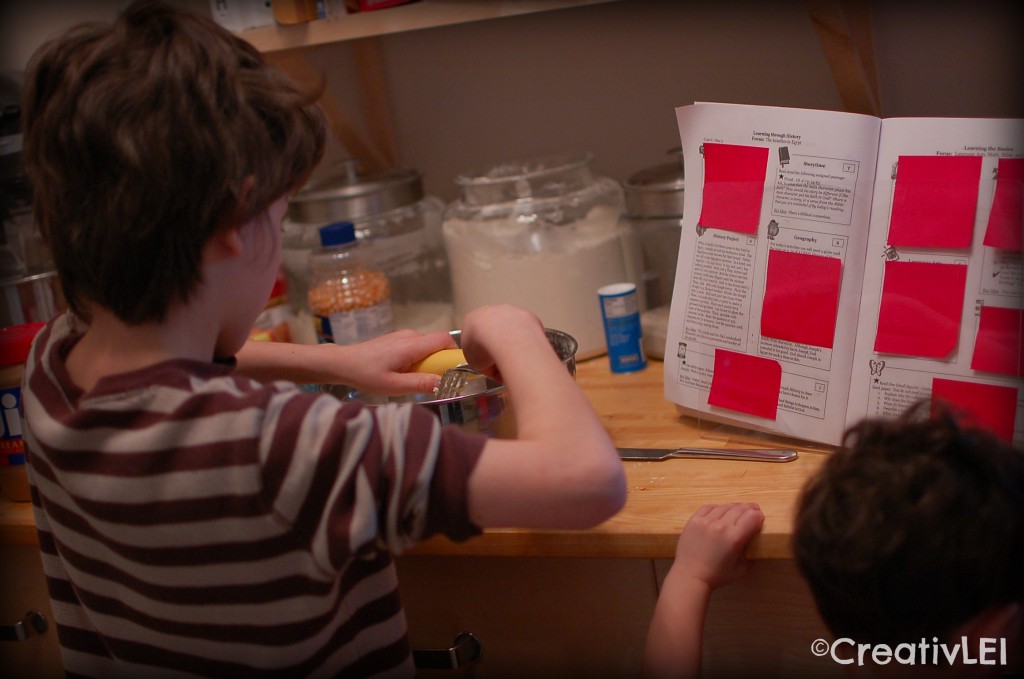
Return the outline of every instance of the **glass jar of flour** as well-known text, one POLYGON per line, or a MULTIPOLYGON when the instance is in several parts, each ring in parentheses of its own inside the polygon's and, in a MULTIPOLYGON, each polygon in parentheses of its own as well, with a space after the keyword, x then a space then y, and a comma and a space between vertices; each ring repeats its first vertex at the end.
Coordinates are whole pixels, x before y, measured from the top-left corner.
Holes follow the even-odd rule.
POLYGON ((461 196, 447 207, 442 228, 451 271, 456 326, 471 309, 490 303, 509 303, 524 307, 538 315, 545 326, 565 331, 579 341, 578 358, 582 359, 606 353, 605 340, 597 289, 604 285, 623 282, 638 282, 639 254, 627 222, 620 219, 624 209, 623 189, 617 181, 591 173, 592 154, 576 156, 545 156, 501 163, 459 175, 455 180, 461 196))
POLYGON ((308 305, 311 253, 319 247, 319 227, 342 221, 352 221, 362 252, 389 277, 391 288, 391 302, 395 329, 410 328, 423 332, 453 330, 451 286, 448 263, 441 234, 441 222, 444 204, 440 199, 424 195, 421 175, 414 170, 398 169, 361 173, 355 161, 342 163, 338 173, 309 184, 290 200, 282 241, 282 262, 287 281, 288 301, 293 316, 292 337, 297 342, 316 343, 315 324, 308 305))

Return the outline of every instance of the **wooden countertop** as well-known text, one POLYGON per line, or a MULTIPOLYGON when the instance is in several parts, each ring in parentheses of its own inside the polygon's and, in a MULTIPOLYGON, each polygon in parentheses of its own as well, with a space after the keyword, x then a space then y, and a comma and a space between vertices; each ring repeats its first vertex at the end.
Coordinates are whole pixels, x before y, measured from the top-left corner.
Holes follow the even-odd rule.
MULTIPOLYGON (((625 462, 629 494, 625 508, 616 516, 594 529, 582 531, 493 530, 459 545, 444 538, 429 539, 406 553, 411 556, 428 555, 673 558, 677 537, 689 516, 702 504, 747 500, 759 503, 765 514, 765 526, 747 552, 754 559, 790 558, 791 525, 796 499, 806 478, 815 472, 828 454, 827 449, 797 446, 801 457, 789 463, 672 459, 659 462, 625 462)), ((679 416, 674 405, 663 398, 663 363, 652 360, 646 370, 630 374, 611 374, 606 356, 578 363, 577 380, 603 419, 616 445, 635 447, 678 447, 697 444, 704 447, 777 446, 780 441, 725 440, 723 430, 700 427, 694 418, 679 416)), ((37 544, 30 504, 0 501, 0 544, 37 544)))
POLYGON ((578 363, 576 379, 602 417, 616 445, 627 447, 796 447, 800 457, 793 462, 773 463, 726 460, 675 459, 655 462, 625 462, 629 495, 623 511, 605 523, 588 531, 491 530, 460 545, 443 538, 434 538, 417 545, 406 555, 540 556, 561 557, 579 556, 672 559, 679 534, 690 515, 703 504, 737 501, 758 502, 766 516, 763 530, 748 547, 748 556, 757 559, 791 558, 790 536, 795 504, 804 482, 830 454, 828 448, 757 436, 752 433, 733 430, 731 441, 728 437, 729 428, 701 425, 693 418, 679 415, 674 404, 663 398, 663 362, 652 360, 644 371, 627 374, 611 374, 606 356, 578 363))

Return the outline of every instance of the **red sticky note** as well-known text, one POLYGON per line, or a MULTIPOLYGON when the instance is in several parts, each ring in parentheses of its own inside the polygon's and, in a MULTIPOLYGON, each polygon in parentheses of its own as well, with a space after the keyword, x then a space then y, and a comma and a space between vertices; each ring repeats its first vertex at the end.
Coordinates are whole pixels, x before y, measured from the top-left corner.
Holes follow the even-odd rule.
POLYGON ((1021 252, 1024 235, 1024 158, 1001 158, 998 162, 994 196, 984 239, 984 245, 1010 251, 1021 252))
POLYGON ((874 350, 878 352, 935 358, 945 358, 955 350, 958 342, 961 315, 964 301, 967 270, 966 265, 920 262, 886 261, 882 293, 874 350))
POLYGON ((1017 309, 982 305, 971 365, 972 370, 1024 377, 1024 341, 1022 341, 1022 324, 1024 324, 1024 311, 1017 309))
POLYGON ((897 174, 887 243, 896 246, 949 248, 965 248, 970 247, 978 199, 982 162, 981 156, 900 156, 897 162, 897 174))
POLYGON ((984 384, 940 378, 934 378, 932 384, 932 410, 933 414, 941 405, 951 408, 962 424, 987 429, 1003 440, 1012 443, 1015 420, 1018 389, 1014 387, 984 384))
POLYGON ((832 349, 839 301, 842 265, 841 259, 772 249, 769 253, 761 321, 761 334, 767 337, 832 349))
POLYGON ((769 152, 768 147, 756 147, 705 142, 703 146, 704 152, 704 181, 702 204, 699 226, 753 234, 757 233, 762 204, 769 152))
POLYGON ((774 360, 716 348, 715 352, 714 369, 708 403, 714 405, 749 414, 774 420, 776 416, 781 384, 782 366, 774 360))

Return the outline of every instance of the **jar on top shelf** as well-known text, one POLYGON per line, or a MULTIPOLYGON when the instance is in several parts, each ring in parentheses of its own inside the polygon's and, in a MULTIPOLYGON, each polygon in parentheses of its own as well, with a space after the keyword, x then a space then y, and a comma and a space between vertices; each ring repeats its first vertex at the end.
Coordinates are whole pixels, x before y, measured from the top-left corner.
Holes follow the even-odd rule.
POLYGON ((607 352, 597 291, 601 286, 623 282, 638 282, 639 255, 627 224, 620 219, 624 209, 623 191, 618 182, 592 173, 592 154, 544 156, 495 164, 456 177, 461 196, 446 209, 442 229, 451 270, 455 320, 458 325, 469 310, 490 303, 512 303, 535 312, 546 326, 567 332, 579 341, 578 358, 585 359, 607 352))
POLYGON ((398 169, 366 173, 359 172, 356 161, 342 163, 338 173, 308 184, 291 199, 284 225, 282 244, 282 263, 286 274, 289 306, 295 318, 293 340, 308 343, 317 341, 302 332, 312 326, 307 300, 311 254, 319 245, 318 228, 341 220, 354 223, 356 236, 366 254, 387 276, 390 281, 395 328, 411 328, 422 332, 453 330, 451 288, 448 263, 441 235, 441 221, 444 203, 436 198, 424 195, 421 175, 414 170, 398 169))

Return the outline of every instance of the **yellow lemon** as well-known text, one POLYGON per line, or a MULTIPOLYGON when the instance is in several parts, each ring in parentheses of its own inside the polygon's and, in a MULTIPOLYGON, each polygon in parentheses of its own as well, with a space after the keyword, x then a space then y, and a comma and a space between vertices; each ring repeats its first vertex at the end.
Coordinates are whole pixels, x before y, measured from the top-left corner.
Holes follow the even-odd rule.
POLYGON ((461 349, 444 349, 436 352, 416 363, 410 368, 410 372, 419 372, 430 373, 440 375, 450 368, 466 363, 465 357, 461 349))

